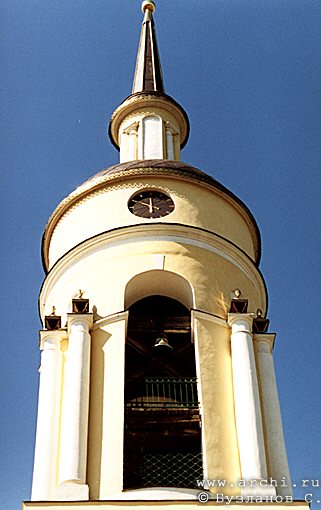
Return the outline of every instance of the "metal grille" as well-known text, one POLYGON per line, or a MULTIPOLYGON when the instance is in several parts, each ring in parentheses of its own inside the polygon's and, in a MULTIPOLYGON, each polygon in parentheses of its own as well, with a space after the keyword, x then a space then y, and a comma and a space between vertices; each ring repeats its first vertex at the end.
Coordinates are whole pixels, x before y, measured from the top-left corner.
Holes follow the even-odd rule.
POLYGON ((126 403, 127 407, 142 407, 169 408, 186 407, 193 408, 198 407, 197 388, 197 377, 182 377, 178 378, 172 377, 146 377, 137 388, 137 383, 132 383, 128 381, 129 392, 126 403))
POLYGON ((196 480, 202 479, 202 454, 200 453, 152 454, 148 453, 143 455, 142 464, 142 486, 145 487, 182 487, 196 488, 196 480))

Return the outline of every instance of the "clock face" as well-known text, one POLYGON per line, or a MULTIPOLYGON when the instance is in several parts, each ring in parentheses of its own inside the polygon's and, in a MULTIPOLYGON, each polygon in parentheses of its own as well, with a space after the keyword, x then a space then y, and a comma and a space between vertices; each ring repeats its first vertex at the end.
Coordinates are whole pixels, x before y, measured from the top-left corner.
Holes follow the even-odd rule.
POLYGON ((167 215, 171 213, 174 209, 174 203, 171 198, 167 195, 161 192, 157 191, 143 191, 136 194, 129 200, 128 205, 130 212, 138 216, 145 218, 159 218, 167 215))

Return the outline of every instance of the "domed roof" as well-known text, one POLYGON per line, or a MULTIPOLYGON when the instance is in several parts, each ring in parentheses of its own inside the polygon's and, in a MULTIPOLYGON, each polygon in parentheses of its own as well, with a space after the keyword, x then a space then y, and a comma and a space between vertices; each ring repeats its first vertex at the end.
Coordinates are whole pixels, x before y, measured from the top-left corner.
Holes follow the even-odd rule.
POLYGON ((159 170, 163 173, 169 173, 173 175, 194 179, 207 183, 231 195, 237 200, 239 200, 229 190, 213 178, 204 172, 196 168, 181 161, 176 161, 161 159, 152 160, 136 160, 134 161, 121 163, 104 169, 88 179, 76 189, 74 193, 86 190, 110 178, 114 174, 118 174, 121 172, 125 172, 129 174, 138 173, 136 171, 144 170, 145 174, 146 169, 150 170, 149 174, 159 170))

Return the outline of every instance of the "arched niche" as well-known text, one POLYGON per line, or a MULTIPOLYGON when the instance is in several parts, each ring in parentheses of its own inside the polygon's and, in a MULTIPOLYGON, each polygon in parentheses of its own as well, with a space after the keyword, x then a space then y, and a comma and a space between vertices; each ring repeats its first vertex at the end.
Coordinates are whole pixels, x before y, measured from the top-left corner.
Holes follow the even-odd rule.
POLYGON ((139 274, 134 277, 127 283, 125 291, 125 309, 127 309, 137 301, 149 296, 158 295, 165 296, 177 300, 189 310, 194 307, 194 299, 193 290, 190 284, 186 279, 175 273, 163 270, 151 270, 139 274))
POLYGON ((154 115, 156 116, 148 116, 143 118, 142 123, 142 159, 160 159, 164 157, 163 144, 163 125, 161 117, 154 115))

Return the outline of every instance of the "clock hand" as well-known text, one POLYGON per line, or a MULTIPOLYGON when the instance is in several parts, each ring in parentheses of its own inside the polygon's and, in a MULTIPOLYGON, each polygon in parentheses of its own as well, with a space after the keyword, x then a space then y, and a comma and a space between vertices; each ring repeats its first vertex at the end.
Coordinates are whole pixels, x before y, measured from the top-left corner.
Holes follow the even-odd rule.
MULTIPOLYGON (((148 203, 141 201, 134 201, 137 203, 141 205, 145 206, 149 208, 149 212, 153 212, 153 210, 151 210, 151 205, 148 203)), ((159 210, 160 208, 156 206, 153 203, 152 205, 152 209, 154 209, 159 210)))
POLYGON ((136 201, 142 205, 146 206, 150 208, 150 204, 142 201, 136 201))

